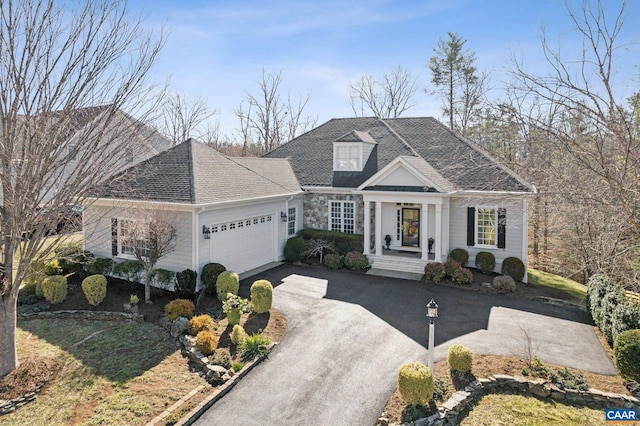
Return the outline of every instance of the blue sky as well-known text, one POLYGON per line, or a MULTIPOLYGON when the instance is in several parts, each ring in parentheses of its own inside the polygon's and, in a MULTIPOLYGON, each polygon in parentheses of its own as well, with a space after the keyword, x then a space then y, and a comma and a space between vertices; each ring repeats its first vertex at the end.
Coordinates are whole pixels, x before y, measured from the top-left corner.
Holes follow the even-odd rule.
MULTIPOLYGON (((148 26, 164 25, 169 32, 167 43, 154 70, 154 77, 160 81, 170 77, 171 88, 189 96, 199 96, 205 99, 210 107, 218 110, 223 130, 229 132, 238 125, 232 112, 248 90, 254 92, 263 67, 269 72, 284 72, 283 90, 295 96, 308 93, 312 96, 306 112, 318 116, 319 124, 331 118, 353 116, 349 101, 349 82, 366 72, 377 76, 399 65, 413 71, 421 88, 430 87, 430 74, 426 66, 439 38, 444 38, 449 31, 468 39, 467 46, 476 52, 478 68, 491 73, 494 88, 507 78, 510 54, 522 58, 530 69, 544 72, 540 44, 543 25, 551 42, 578 57, 580 45, 568 18, 564 3, 558 0, 539 0, 483 1, 461 0, 433 1, 371 0, 279 1, 275 0, 247 1, 134 0, 129 4, 133 12, 142 13, 148 26)), ((640 87, 639 48, 637 44, 628 46, 620 52, 622 95, 627 96, 640 87)), ((430 115, 440 117, 440 100, 421 91, 414 98, 416 106, 404 115, 415 116, 430 115)), ((640 41, 639 19, 640 6, 636 0, 627 8, 627 24, 621 38, 628 43, 640 41)), ((618 1, 609 1, 612 11, 618 7, 618 1)))

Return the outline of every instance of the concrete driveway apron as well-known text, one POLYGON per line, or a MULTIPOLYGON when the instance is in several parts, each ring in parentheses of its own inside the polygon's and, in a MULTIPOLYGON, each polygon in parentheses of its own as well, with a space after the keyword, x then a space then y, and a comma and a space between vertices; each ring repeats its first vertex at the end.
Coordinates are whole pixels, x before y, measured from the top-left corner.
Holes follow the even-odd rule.
POLYGON ((543 361, 606 374, 615 374, 615 368, 601 346, 584 312, 534 301, 444 287, 415 281, 336 271, 306 266, 283 265, 243 281, 241 291, 246 297, 250 284, 256 279, 269 279, 274 285, 274 308, 286 316, 289 328, 284 341, 276 347, 267 359, 239 382, 236 387, 208 410, 196 423, 202 425, 371 425, 375 423, 396 385, 397 370, 402 363, 415 360, 426 362, 428 329, 425 304, 433 297, 440 306, 436 327, 436 361, 445 358, 448 347, 455 342, 465 343, 476 353, 523 356, 528 345, 543 361))

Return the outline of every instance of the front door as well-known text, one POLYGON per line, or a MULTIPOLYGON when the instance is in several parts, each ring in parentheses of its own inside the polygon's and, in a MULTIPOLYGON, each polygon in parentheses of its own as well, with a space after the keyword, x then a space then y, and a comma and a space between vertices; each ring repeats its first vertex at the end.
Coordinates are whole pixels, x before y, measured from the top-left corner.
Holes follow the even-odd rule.
POLYGON ((402 246, 409 247, 419 247, 420 237, 420 209, 414 208, 402 208, 402 246))

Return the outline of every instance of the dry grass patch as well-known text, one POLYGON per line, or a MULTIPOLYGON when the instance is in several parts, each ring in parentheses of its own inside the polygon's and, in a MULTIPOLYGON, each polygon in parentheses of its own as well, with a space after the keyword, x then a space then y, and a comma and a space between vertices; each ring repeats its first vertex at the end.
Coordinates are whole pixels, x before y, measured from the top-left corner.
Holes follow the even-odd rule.
MULTIPOLYGON (((152 419, 184 395, 199 385, 205 385, 205 391, 211 390, 204 380, 189 370, 189 366, 165 331, 155 325, 147 323, 92 321, 51 319, 23 321, 19 323, 18 336, 18 348, 21 363, 27 365, 29 359, 49 360, 59 367, 58 374, 47 382, 37 399, 22 409, 1 418, 2 425, 28 425, 41 424, 54 425, 143 424, 152 419)), ((185 412, 199 402, 204 396, 204 391, 183 408, 185 412)), ((6 399, 4 394, 0 392, 0 399, 6 399)))

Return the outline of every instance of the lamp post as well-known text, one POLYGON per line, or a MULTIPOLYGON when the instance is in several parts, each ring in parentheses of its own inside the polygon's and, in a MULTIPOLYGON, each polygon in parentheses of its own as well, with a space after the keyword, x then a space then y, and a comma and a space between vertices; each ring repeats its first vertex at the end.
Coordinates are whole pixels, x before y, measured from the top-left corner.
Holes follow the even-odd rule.
POLYGON ((433 377, 434 373, 434 339, 435 323, 435 319, 438 315, 438 306, 433 299, 427 304, 427 316, 429 319, 429 333, 428 356, 428 367, 433 377))

